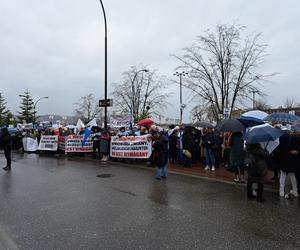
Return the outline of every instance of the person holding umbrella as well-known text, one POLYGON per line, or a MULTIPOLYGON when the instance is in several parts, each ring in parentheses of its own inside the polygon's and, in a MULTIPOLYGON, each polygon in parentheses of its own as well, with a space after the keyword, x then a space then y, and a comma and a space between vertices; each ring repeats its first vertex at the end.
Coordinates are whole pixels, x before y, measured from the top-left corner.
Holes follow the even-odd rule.
POLYGON ((257 200, 259 202, 264 201, 263 196, 263 189, 267 176, 267 168, 268 170, 267 161, 267 149, 270 142, 276 140, 284 134, 280 129, 272 127, 268 124, 262 124, 264 125, 259 125, 252 128, 242 137, 246 142, 246 152, 245 163, 248 169, 247 192, 249 198, 253 198, 252 191, 252 187, 253 183, 258 183, 257 200), (261 143, 266 143, 264 150, 261 146, 261 143))

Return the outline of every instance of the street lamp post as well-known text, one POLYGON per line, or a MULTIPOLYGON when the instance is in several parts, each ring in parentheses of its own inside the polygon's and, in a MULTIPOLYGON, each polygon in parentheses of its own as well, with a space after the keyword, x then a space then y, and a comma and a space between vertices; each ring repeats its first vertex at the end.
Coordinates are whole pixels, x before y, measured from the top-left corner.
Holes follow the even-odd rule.
POLYGON ((36 106, 39 101, 43 99, 48 99, 49 98, 47 95, 46 97, 42 97, 37 100, 34 104, 34 108, 33 106, 34 112, 34 120, 33 125, 35 125, 36 121, 36 106))
POLYGON ((147 69, 142 69, 140 70, 135 73, 135 74, 131 83, 132 87, 132 94, 131 109, 131 114, 133 117, 134 107, 134 103, 135 105, 134 98, 135 89, 134 86, 134 82, 137 76, 140 72, 149 72, 149 70, 147 69))
MULTIPOLYGON (((106 15, 103 3, 102 4, 102 0, 99 0, 102 8, 104 18, 105 32, 105 85, 105 102, 107 102, 107 26, 106 15)), ((106 130, 107 128, 107 106, 104 107, 105 112, 104 117, 104 126, 106 130)))
POLYGON ((249 92, 253 94, 253 100, 252 98, 253 104, 253 111, 255 108, 255 94, 259 92, 258 90, 253 90, 249 92))
POLYGON ((180 82, 180 126, 182 123, 183 110, 186 106, 186 105, 182 103, 182 76, 184 76, 188 75, 188 72, 183 71, 181 72, 176 72, 172 75, 179 76, 180 82))

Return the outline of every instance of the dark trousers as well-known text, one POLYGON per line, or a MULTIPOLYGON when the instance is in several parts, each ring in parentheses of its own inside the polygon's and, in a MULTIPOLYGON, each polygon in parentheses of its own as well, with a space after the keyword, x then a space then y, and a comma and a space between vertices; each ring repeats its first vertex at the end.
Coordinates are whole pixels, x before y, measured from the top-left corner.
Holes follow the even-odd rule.
POLYGON ((100 160, 101 156, 100 151, 100 146, 99 141, 93 141, 93 154, 96 158, 97 150, 98 152, 98 157, 100 160))
POLYGON ((172 147, 170 147, 170 152, 169 150, 170 158, 171 162, 174 163, 177 161, 178 156, 178 152, 176 146, 172 147))
POLYGON ((244 175, 244 166, 242 165, 238 166, 232 166, 234 169, 235 175, 238 175, 240 171, 241 176, 242 175, 244 175))
POLYGON ((300 191, 300 171, 296 171, 298 172, 295 172, 295 176, 297 181, 297 188, 299 193, 300 191))
MULTIPOLYGON (((257 201, 262 201, 263 199, 263 190, 264 186, 263 183, 258 183, 257 196, 257 201)), ((247 183, 247 194, 248 198, 252 198, 253 196, 252 191, 252 187, 254 182, 250 180, 248 180, 247 183)))
POLYGON ((185 156, 185 155, 183 156, 184 158, 184 167, 191 167, 192 161, 192 159, 185 156))
POLYGON ((7 163, 7 166, 11 166, 11 149, 7 148, 4 148, 4 152, 7 163))

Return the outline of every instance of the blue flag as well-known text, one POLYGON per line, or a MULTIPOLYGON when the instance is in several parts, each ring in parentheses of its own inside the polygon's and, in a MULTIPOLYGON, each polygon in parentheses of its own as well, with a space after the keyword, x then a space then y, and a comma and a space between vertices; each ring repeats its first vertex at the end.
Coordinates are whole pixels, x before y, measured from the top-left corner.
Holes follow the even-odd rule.
POLYGON ((82 144, 82 148, 85 144, 87 139, 91 133, 91 130, 89 128, 85 128, 83 136, 82 144))

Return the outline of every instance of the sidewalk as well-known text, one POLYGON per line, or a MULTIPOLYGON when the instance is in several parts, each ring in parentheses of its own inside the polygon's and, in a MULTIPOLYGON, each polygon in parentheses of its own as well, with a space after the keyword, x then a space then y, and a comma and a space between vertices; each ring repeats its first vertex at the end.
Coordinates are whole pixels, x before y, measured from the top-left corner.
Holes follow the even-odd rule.
MULTIPOLYGON (((216 170, 214 171, 205 171, 203 166, 199 163, 194 165, 190 168, 183 167, 182 165, 174 164, 169 164, 169 171, 171 172, 195 176, 202 177, 209 179, 222 181, 235 184, 233 181, 234 177, 234 173, 227 170, 223 167, 216 168, 216 170)), ((268 181, 266 184, 266 188, 275 191, 279 190, 279 183, 271 180, 273 176, 273 172, 269 171, 268 174, 268 181)), ((244 184, 236 184, 238 185, 246 185, 244 184)))

